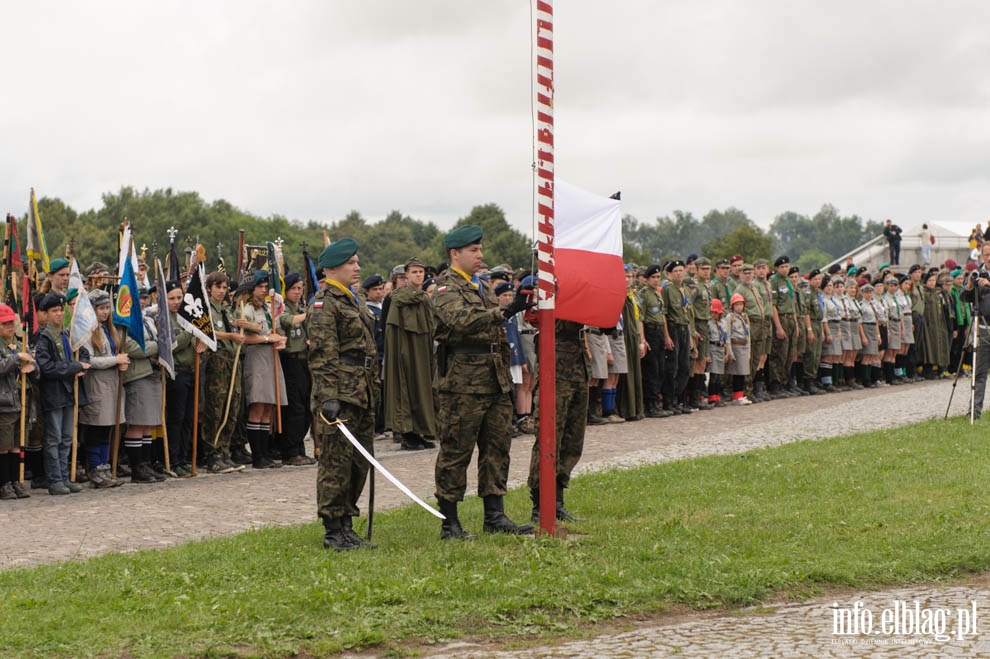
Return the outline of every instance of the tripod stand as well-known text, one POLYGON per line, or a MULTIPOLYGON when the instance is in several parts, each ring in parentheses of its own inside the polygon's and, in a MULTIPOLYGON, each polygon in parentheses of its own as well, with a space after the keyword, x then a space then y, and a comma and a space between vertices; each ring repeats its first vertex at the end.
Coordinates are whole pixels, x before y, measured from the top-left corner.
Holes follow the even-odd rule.
POLYGON ((969 327, 968 336, 958 362, 944 418, 947 419, 958 380, 962 372, 962 366, 965 359, 965 347, 972 344, 972 349, 970 405, 970 411, 969 415, 971 424, 975 423, 975 409, 976 405, 975 396, 975 384, 977 352, 978 342, 979 314, 973 314, 973 321, 969 327))

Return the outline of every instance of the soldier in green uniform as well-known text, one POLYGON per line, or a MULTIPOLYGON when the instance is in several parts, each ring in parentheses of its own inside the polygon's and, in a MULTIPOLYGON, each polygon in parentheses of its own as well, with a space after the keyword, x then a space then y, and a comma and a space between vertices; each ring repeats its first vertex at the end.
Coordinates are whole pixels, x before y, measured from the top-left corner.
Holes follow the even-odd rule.
POLYGON ((801 277, 799 267, 793 264, 788 274, 788 278, 795 293, 795 338, 793 356, 788 388, 792 393, 802 396, 811 394, 803 386, 803 359, 807 348, 811 324, 809 312, 810 296, 810 287, 808 281, 801 277))
POLYGON ((314 464, 315 460, 305 454, 304 439, 311 425, 312 418, 309 405, 311 395, 310 376, 308 368, 308 327, 306 321, 306 307, 302 301, 304 282, 300 273, 293 272, 286 275, 284 282, 285 290, 285 307, 277 320, 276 331, 286 337, 286 347, 278 353, 286 385, 286 399, 283 403, 282 420, 283 431, 277 439, 283 465, 304 466, 314 464))
POLYGON ((482 228, 467 224, 445 235, 444 246, 450 266, 439 278, 434 303, 437 324, 435 336, 438 342, 438 395, 440 446, 435 468, 436 494, 444 519, 441 529, 441 539, 474 539, 462 528, 457 515, 457 503, 464 499, 467 483, 467 470, 476 444, 478 448, 478 492, 484 502, 484 532, 532 533, 532 525, 516 525, 503 512, 509 464, 509 449, 512 433, 512 403, 509 398, 509 349, 502 324, 508 318, 532 306, 520 294, 502 310, 488 284, 476 275, 482 265, 482 228))
POLYGON ((357 242, 350 238, 343 238, 324 248, 317 263, 326 275, 326 288, 315 297, 307 312, 310 337, 309 366, 313 381, 312 404, 320 447, 317 476, 317 496, 318 514, 325 528, 324 547, 342 551, 374 546, 361 539, 353 530, 352 518, 360 513, 357 504, 367 478, 369 464, 351 444, 337 425, 331 424, 338 419, 344 420, 352 433, 369 453, 373 453, 375 395, 378 372, 377 350, 373 335, 374 317, 352 289, 361 281, 357 242))
POLYGON ((795 291, 788 277, 790 266, 789 256, 779 256, 774 263, 775 273, 770 280, 774 337, 770 354, 770 387, 769 393, 773 396, 780 395, 790 387, 788 383, 795 348, 796 312, 795 291))
MULTIPOLYGON (((569 485, 570 475, 582 456, 589 401, 590 358, 585 347, 585 338, 582 324, 571 321, 557 320, 555 324, 556 406, 556 520, 561 521, 581 521, 565 509, 563 492, 569 485)), ((537 430, 531 457, 528 482, 533 503, 532 522, 539 524, 539 469, 540 453, 539 430, 537 430)))

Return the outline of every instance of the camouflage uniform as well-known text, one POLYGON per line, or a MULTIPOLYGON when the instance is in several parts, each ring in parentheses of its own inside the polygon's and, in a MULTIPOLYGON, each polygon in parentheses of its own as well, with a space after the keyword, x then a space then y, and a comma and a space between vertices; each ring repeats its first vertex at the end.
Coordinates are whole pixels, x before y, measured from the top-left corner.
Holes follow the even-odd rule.
MULTIPOLYGON (((581 323, 557 320, 556 325, 556 473, 557 485, 563 488, 568 487, 571 473, 582 455, 587 419, 589 392, 590 362, 585 349, 581 323)), ((537 430, 531 457, 528 482, 529 488, 534 491, 539 489, 539 431, 537 430)))
POLYGON ((467 482, 467 471, 476 443, 478 447, 478 494, 483 497, 490 495, 505 496, 509 466, 509 449, 512 432, 512 404, 509 398, 509 348, 502 325, 504 318, 495 296, 485 282, 474 283, 451 268, 439 278, 434 304, 437 321, 436 338, 446 353, 446 364, 440 364, 438 390, 440 447, 435 469, 437 499, 455 502, 463 500, 467 482))
MULTIPOLYGON (((234 384, 228 416, 215 446, 214 442, 223 417, 231 381, 235 365, 236 344, 228 340, 217 340, 217 351, 203 354, 207 357, 201 362, 201 371, 204 375, 204 382, 201 393, 199 423, 199 441, 203 448, 204 457, 207 462, 217 457, 230 456, 231 440, 240 412, 242 398, 240 368, 241 358, 237 360, 236 367, 239 373, 233 378, 234 384)), ((210 313, 214 328, 219 332, 235 332, 232 320, 232 314, 220 304, 210 299, 210 313)))
POLYGON ((326 520, 359 515, 357 503, 367 478, 369 464, 350 443, 337 426, 329 426, 321 418, 321 407, 326 400, 340 400, 340 419, 345 420, 348 428, 368 452, 373 454, 375 396, 378 373, 377 349, 373 335, 374 317, 367 307, 347 290, 329 281, 327 288, 316 296, 307 311, 307 322, 310 336, 309 367, 312 378, 312 411, 315 418, 320 449, 317 478, 317 503, 319 516, 326 520))

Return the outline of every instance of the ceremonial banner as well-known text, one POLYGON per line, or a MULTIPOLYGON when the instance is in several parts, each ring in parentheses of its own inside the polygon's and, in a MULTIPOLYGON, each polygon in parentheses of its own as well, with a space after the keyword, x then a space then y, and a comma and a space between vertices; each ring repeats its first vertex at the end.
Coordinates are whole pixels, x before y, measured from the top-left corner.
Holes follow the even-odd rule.
POLYGON ((158 293, 159 311, 156 319, 157 339, 159 354, 158 359, 159 363, 166 371, 171 379, 175 380, 175 374, 173 350, 176 340, 166 299, 166 288, 163 268, 160 259, 156 259, 156 282, 158 286, 158 293))
POLYGON ((45 240, 38 211, 35 191, 31 187, 27 233, 27 254, 30 259, 41 262, 42 270, 47 273, 50 269, 50 263, 45 240))
POLYGON ((625 276, 622 255, 621 207, 618 200, 592 194, 556 178, 554 185, 555 231, 555 273, 558 287, 556 299, 556 317, 597 327, 614 327, 620 317, 626 294, 625 276))
POLYGON ((311 304, 315 296, 319 289, 317 271, 314 263, 307 250, 303 249, 304 271, 307 301, 307 305, 311 304))
MULTIPOLYGON (((129 227, 125 231, 125 238, 122 242, 122 247, 120 259, 119 282, 113 307, 113 324, 127 328, 128 335, 138 343, 143 351, 145 350, 144 326, 134 265, 136 261, 133 246, 130 240, 130 232, 129 227)), ((125 349, 122 345, 121 350, 125 349)))
POLYGON ((79 350, 81 346, 87 342, 93 331, 98 325, 95 311, 90 301, 79 269, 77 260, 73 257, 71 260, 70 275, 68 287, 77 289, 78 293, 69 329, 70 344, 73 351, 79 350))
POLYGON ((192 271, 183 300, 179 307, 177 315, 180 325, 206 344, 212 351, 216 351, 217 347, 215 332, 209 310, 209 302, 206 292, 204 266, 200 264, 192 271))

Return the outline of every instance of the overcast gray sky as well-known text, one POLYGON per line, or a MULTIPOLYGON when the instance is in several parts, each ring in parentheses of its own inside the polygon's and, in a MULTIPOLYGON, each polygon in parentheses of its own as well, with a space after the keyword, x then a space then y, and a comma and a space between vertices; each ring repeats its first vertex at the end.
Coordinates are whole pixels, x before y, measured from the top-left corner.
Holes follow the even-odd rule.
MULTIPOLYGON (((522 0, 259 1, 86 1, 6 3, 1 7, 3 101, 0 105, 0 200, 10 212, 24 213, 31 185, 42 195, 58 196, 80 211, 101 206, 100 195, 124 185, 198 191, 207 201, 222 198, 251 213, 330 222, 355 209, 373 221, 394 210, 447 227, 477 204, 497 202, 515 226, 529 232, 532 217, 531 6, 522 0)), ((893 218, 906 228, 927 221, 987 222, 990 191, 990 3, 983 1, 766 1, 558 0, 555 10, 557 174, 571 183, 602 194, 623 190, 623 210, 646 222, 680 208, 700 217, 712 208, 739 207, 764 227, 785 209, 812 215, 825 202, 870 219, 893 218)))

